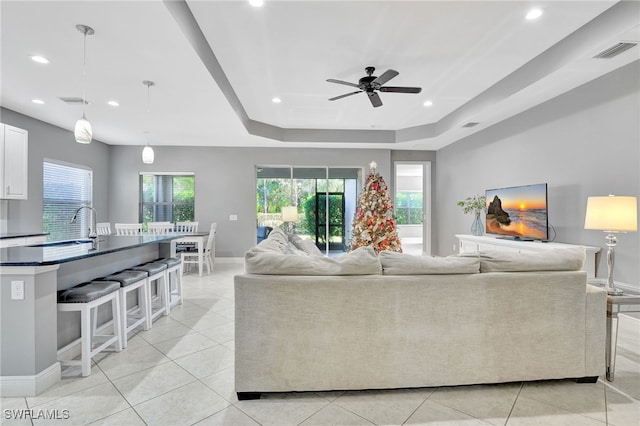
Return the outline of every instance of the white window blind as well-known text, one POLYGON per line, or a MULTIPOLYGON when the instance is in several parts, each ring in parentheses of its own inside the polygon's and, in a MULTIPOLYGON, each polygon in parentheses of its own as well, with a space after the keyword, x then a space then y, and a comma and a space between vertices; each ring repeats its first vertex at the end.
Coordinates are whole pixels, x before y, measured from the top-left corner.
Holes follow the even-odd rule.
POLYGON ((89 218, 90 210, 84 209, 79 215, 76 223, 72 224, 70 222, 75 212, 81 205, 92 205, 92 170, 79 166, 43 161, 43 232, 49 232, 49 241, 80 238, 88 236, 89 218))

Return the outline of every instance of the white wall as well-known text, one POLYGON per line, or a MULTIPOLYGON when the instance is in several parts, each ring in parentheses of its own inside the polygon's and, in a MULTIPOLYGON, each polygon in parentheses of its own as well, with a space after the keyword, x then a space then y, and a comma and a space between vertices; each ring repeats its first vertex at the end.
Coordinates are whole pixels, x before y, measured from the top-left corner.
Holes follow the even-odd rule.
MULTIPOLYGON (((453 252, 456 233, 468 233, 473 219, 471 215, 464 215, 457 201, 491 188, 548 182, 549 221, 557 231, 556 241, 605 247, 603 232, 583 229, 587 197, 591 195, 605 195, 610 194, 639 196, 640 190, 640 60, 627 66, 532 109, 438 151, 437 156, 436 191, 434 209, 438 226, 434 228, 435 254, 446 255, 453 252)), ((640 233, 619 234, 615 268, 616 280, 640 288, 640 233)), ((606 261, 602 255, 597 276, 606 277, 606 261)))
POLYGON ((2 108, 0 120, 4 123, 28 130, 28 200, 8 200, 8 209, 7 232, 42 232, 42 194, 43 190, 42 179, 43 160, 47 158, 90 167, 93 171, 93 204, 97 211, 97 218, 99 222, 108 220, 109 190, 109 146, 96 140, 87 145, 76 143, 72 132, 29 117, 7 109, 2 108))
POLYGON ((154 147, 156 162, 152 165, 142 165, 140 158, 142 147, 112 146, 111 151, 111 170, 109 218, 111 222, 138 222, 138 181, 140 172, 195 172, 196 188, 195 219, 199 221, 201 229, 208 229, 210 223, 217 222, 216 241, 216 256, 242 256, 255 242, 256 224, 255 165, 272 165, 358 167, 368 170, 368 164, 373 160, 377 161, 379 173, 390 177, 390 150, 262 148, 178 147, 154 147), (229 215, 237 215, 238 221, 229 221, 229 215))

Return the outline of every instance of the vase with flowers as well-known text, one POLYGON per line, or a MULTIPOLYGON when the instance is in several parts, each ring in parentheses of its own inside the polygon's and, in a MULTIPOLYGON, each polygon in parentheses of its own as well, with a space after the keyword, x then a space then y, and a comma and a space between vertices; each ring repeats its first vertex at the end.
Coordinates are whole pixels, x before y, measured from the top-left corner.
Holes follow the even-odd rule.
POLYGON ((464 213, 467 214, 473 212, 475 216, 474 222, 471 227, 471 231, 472 235, 479 236, 483 235, 485 229, 481 219, 481 213, 486 211, 486 199, 484 195, 477 195, 472 197, 468 197, 464 200, 458 202, 457 205, 463 208, 464 213))

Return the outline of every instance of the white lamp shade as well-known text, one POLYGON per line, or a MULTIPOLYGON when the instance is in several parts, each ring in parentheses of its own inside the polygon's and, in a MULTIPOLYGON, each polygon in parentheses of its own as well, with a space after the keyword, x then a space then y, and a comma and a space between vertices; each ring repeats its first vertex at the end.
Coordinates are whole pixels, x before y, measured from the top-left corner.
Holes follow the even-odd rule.
POLYGON ((151 146, 147 145, 148 146, 145 146, 142 152, 142 159, 143 163, 148 164, 153 164, 154 160, 154 152, 151 146))
POLYGON ((83 113, 83 117, 76 122, 74 130, 74 134, 76 142, 84 144, 89 144, 92 139, 92 128, 89 122, 83 113))
POLYGON ((595 230, 625 232, 634 232, 638 230, 637 207, 637 197, 625 196, 614 196, 604 196, 588 197, 586 211, 584 228, 595 230))
POLYGON ((297 206, 287 206, 283 207, 281 212, 282 216, 282 221, 285 222, 297 222, 298 220, 298 213, 297 206))

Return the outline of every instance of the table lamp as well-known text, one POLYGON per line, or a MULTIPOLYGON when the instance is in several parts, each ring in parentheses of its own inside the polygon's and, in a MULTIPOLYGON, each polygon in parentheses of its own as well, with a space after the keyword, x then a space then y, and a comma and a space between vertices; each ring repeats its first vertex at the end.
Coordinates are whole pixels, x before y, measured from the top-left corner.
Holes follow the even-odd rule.
POLYGON ((637 198, 630 196, 615 196, 612 194, 608 196, 602 196, 588 197, 586 211, 584 229, 600 230, 606 232, 607 258, 608 277, 605 287, 609 295, 619 295, 623 292, 616 288, 613 280, 614 258, 614 249, 617 243, 617 239, 614 233, 623 232, 636 232, 638 227, 637 212, 637 198))
POLYGON ((289 224, 289 232, 293 234, 293 227, 292 223, 297 222, 298 220, 298 213, 297 206, 288 206, 282 207, 281 213, 281 217, 282 221, 289 224))

